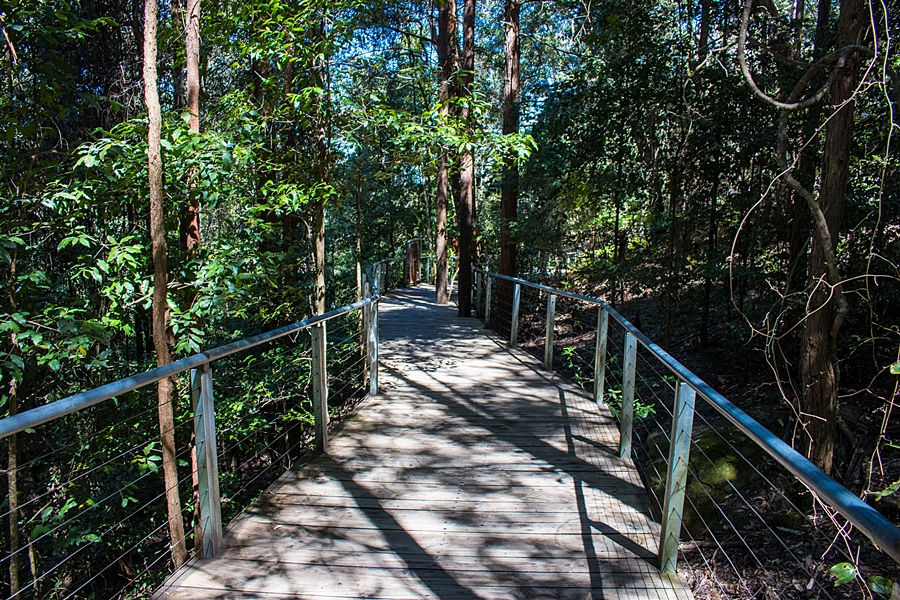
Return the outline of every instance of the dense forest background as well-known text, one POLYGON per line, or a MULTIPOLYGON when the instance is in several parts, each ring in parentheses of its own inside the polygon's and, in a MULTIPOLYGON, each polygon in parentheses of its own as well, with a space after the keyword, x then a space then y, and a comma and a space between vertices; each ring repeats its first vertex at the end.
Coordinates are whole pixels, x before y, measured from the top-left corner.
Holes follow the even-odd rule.
MULTIPOLYGON (((357 298, 360 267, 402 254, 405 241, 421 236, 432 255, 461 257, 460 286, 465 290, 469 262, 604 298, 740 406, 783 413, 778 432, 846 486, 895 518, 900 514, 900 423, 892 413, 900 379, 900 180, 896 134, 900 60, 894 47, 900 28, 897 2, 750 0, 461 1, 249 0, 240 3, 173 0, 158 3, 159 31, 148 30, 147 6, 134 0, 7 0, 0 5, 2 43, 0 253, 2 276, 0 391, 4 412, 14 414, 162 363, 238 337, 283 325, 357 298), (161 109, 161 220, 152 228, 148 159, 147 40, 158 42, 157 87, 161 109), (162 283, 165 320, 154 336, 154 284, 162 283)), ((10 478, 7 515, 31 493, 27 471, 10 478)), ((35 447, 12 437, 9 470, 35 447)))

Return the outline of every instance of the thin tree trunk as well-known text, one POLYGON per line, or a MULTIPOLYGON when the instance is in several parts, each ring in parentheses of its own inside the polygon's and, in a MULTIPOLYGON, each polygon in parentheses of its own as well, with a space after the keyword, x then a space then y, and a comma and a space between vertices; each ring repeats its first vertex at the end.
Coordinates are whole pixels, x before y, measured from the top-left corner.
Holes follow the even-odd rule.
MULTIPOLYGON (((20 557, 19 553, 21 541, 18 520, 18 452, 17 435, 13 434, 7 439, 8 449, 8 505, 10 557, 9 569, 10 581, 10 598, 16 598, 21 588, 19 573, 20 567, 20 557)), ((11 258, 9 270, 9 301, 12 314, 18 311, 15 290, 13 283, 16 279, 17 252, 14 248, 11 253, 11 258)), ((18 413, 17 381, 14 376, 10 380, 8 407, 10 417, 18 413)), ((17 349, 16 337, 14 333, 10 335, 11 349, 17 349)))
POLYGON ((357 291, 356 296, 357 301, 362 300, 362 291, 363 283, 362 266, 361 262, 362 258, 361 247, 361 180, 357 178, 357 185, 354 190, 355 206, 356 212, 355 251, 356 281, 356 287, 357 291))
POLYGON ((711 0, 701 0, 701 17, 699 33, 698 48, 698 60, 701 62, 706 59, 709 51, 708 47, 709 41, 709 31, 711 7, 711 0))
MULTIPOLYGON (((458 316, 470 317, 472 307, 472 259, 474 251, 474 194, 475 174, 474 157, 472 151, 465 151, 461 157, 460 188, 459 201, 457 205, 457 216, 460 234, 459 241, 458 316)), ((463 16, 463 49, 461 61, 462 79, 462 94, 467 100, 463 105, 461 117, 468 131, 472 131, 470 102, 474 80, 474 65, 475 47, 474 36, 476 0, 465 0, 463 16)))
POLYGON ((702 312, 700 328, 700 344, 705 349, 708 345, 708 335, 711 299, 712 270, 714 265, 717 241, 717 200, 720 183, 720 178, 718 172, 716 172, 711 193, 708 220, 707 244, 705 260, 704 291, 702 312))
MULTIPOLYGON (((8 485, 9 517, 10 553, 9 571, 10 579, 10 598, 17 597, 21 589, 19 573, 20 569, 20 533, 18 521, 19 516, 18 503, 18 455, 17 434, 13 434, 7 439, 8 449, 8 485)), ((10 379, 9 398, 8 404, 9 416, 17 415, 18 402, 17 397, 17 383, 14 377, 10 379)))
POLYGON ((617 186, 614 190, 614 202, 615 208, 614 229, 613 252, 612 262, 614 267, 612 302, 615 306, 618 292, 620 286, 618 266, 620 258, 619 246, 620 242, 621 216, 621 201, 619 195, 619 190, 617 186))
MULTIPOLYGON (((200 17, 200 0, 187 0, 185 45, 187 66, 186 73, 187 109, 190 116, 188 122, 190 130, 199 133, 199 122, 200 107, 199 103, 200 87, 199 61, 200 57, 199 45, 200 17)), ((181 227, 182 246, 185 251, 189 252, 200 244, 200 207, 199 198, 194 190, 195 186, 191 185, 189 202, 182 220, 181 227)))
MULTIPOLYGON (((157 0, 145 0, 144 63, 143 73, 145 102, 149 115, 148 142, 148 166, 150 201, 150 225, 151 243, 154 271, 154 285, 152 315, 153 337, 158 366, 164 366, 171 361, 167 336, 167 268, 163 205, 163 179, 160 138, 161 132, 161 117, 157 86, 157 0)), ((158 408, 165 491, 173 561, 176 568, 180 567, 187 558, 179 494, 174 436, 173 395, 173 383, 169 377, 158 382, 158 408)))
MULTIPOLYGON (((801 344, 801 373, 803 382, 802 409, 806 431, 809 437, 807 450, 812 461, 827 473, 832 471, 836 432, 837 400, 840 374, 836 354, 837 338, 847 311, 840 282, 829 276, 826 256, 834 255, 839 237, 845 203, 855 104, 852 98, 857 83, 860 60, 857 53, 852 53, 847 59, 844 67, 836 73, 831 89, 832 106, 838 110, 827 121, 818 203, 824 216, 824 223, 819 222, 811 243, 808 284, 810 289, 809 310, 801 344)), ((842 0, 838 29, 838 47, 859 43, 864 27, 864 4, 862 0, 842 0)))
POLYGON ((670 227, 670 236, 668 254, 668 271, 666 280, 665 303, 665 319, 663 348, 668 349, 673 335, 673 314, 675 301, 677 274, 676 263, 679 259, 679 233, 677 225, 677 202, 682 191, 680 177, 676 169, 672 171, 670 182, 669 215, 670 227))
MULTIPOLYGON (((184 80, 185 70, 177 55, 173 59, 172 71, 173 87, 173 106, 176 110, 186 107, 187 103, 185 95, 185 84, 184 80)), ((169 7, 171 18, 174 24, 182 24, 187 29, 186 14, 184 0, 170 0, 169 7)))
MULTIPOLYGON (((318 108, 318 118, 316 152, 316 163, 319 183, 323 185, 327 184, 329 180, 329 130, 328 121, 329 117, 329 83, 327 58, 320 57, 315 68, 315 75, 319 85, 326 90, 324 102, 320 102, 318 108)), ((315 264, 315 309, 317 315, 326 313, 325 266, 326 251, 325 236, 325 198, 317 194, 314 207, 314 242, 315 264)), ((326 33, 324 23, 319 26, 319 36, 324 37, 326 33)))
MULTIPOLYGON (((519 27, 520 0, 506 0, 504 8, 505 48, 505 69, 502 134, 507 135, 518 133, 519 116, 520 58, 519 27)), ((517 219, 518 177, 518 162, 513 158, 507 158, 504 162, 504 175, 502 184, 500 210, 501 217, 499 273, 510 276, 516 276, 517 266, 517 243, 515 237, 515 226, 517 219)), ((500 279, 498 283, 499 314, 501 318, 501 331, 509 328, 512 306, 513 283, 509 281, 500 279)))
POLYGON ((423 250, 423 251, 428 252, 434 247, 434 242, 430 202, 428 188, 428 180, 423 163, 421 170, 422 180, 422 188, 424 207, 425 207, 426 235, 427 244, 423 250))
MULTIPOLYGON (((199 133, 199 105, 200 83, 199 62, 200 0, 187 0, 186 20, 185 25, 186 32, 185 37, 187 108, 189 115, 188 125, 191 131, 199 133)), ((196 172, 187 174, 190 180, 188 204, 181 222, 181 233, 182 249, 190 254, 200 243, 200 202, 193 182, 196 172)), ((191 448, 192 483, 194 530, 194 549, 199 557, 203 557, 203 540, 201 522, 196 448, 193 442, 191 448)), ((191 304, 196 296, 196 290, 190 294, 191 304)))
MULTIPOLYGON (((436 180, 436 250, 436 303, 446 305, 450 301, 448 274, 448 234, 446 228, 447 215, 450 196, 450 160, 446 152, 441 155, 436 180)), ((441 115, 443 119, 448 119, 451 113, 449 100, 453 94, 454 87, 451 82, 456 66, 456 0, 436 0, 438 11, 438 33, 436 43, 440 70, 440 85, 439 98, 442 104, 441 115)))

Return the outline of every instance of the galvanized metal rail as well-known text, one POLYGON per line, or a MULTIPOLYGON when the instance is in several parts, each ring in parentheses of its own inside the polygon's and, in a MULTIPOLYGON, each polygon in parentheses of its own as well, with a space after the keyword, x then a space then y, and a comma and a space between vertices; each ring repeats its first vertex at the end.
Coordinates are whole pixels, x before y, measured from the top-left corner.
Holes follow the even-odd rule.
POLYGON ((363 299, 323 314, 311 317, 290 325, 202 352, 157 368, 86 391, 0 420, 0 439, 22 432, 181 373, 190 372, 192 406, 194 411, 195 448, 197 459, 200 521, 204 556, 213 557, 221 550, 223 525, 222 521, 211 364, 218 360, 309 329, 312 337, 312 379, 314 424, 316 448, 323 452, 328 446, 328 379, 326 371, 326 323, 332 319, 356 310, 363 310, 363 332, 366 348, 365 358, 369 381, 369 394, 378 395, 378 304, 391 258, 374 264, 367 270, 363 286, 363 299))
POLYGON ((478 311, 482 305, 486 325, 490 322, 490 311, 493 279, 507 280, 513 284, 510 337, 510 345, 517 345, 519 312, 522 286, 536 289, 548 294, 544 357, 545 366, 551 369, 553 353, 553 326, 557 296, 596 305, 599 310, 594 371, 594 400, 603 402, 608 325, 610 317, 625 330, 620 456, 629 456, 631 452, 637 343, 641 344, 677 378, 676 401, 672 426, 660 544, 660 570, 674 573, 681 529, 695 401, 698 395, 819 497, 861 531, 879 548, 900 564, 900 529, 874 509, 823 472, 806 458, 711 387, 636 328, 603 300, 480 269, 474 268, 476 276, 475 305, 478 311))

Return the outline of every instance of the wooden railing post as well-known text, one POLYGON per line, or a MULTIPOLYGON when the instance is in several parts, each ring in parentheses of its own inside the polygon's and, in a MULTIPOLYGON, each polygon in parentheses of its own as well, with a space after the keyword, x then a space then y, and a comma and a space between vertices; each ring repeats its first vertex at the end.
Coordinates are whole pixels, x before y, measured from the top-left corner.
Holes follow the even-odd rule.
POLYGON ((421 262, 423 250, 423 241, 419 240, 417 243, 416 266, 416 284, 420 283, 422 279, 422 266, 421 262))
POLYGON ((518 329, 518 322, 521 293, 521 285, 517 282, 514 287, 511 322, 510 339, 510 346, 514 347, 517 345, 518 329))
POLYGON ((482 313, 481 311, 483 295, 483 274, 477 271, 473 271, 475 276, 475 315, 477 319, 482 313))
POLYGON ((195 449, 198 486, 200 522, 202 537, 202 557, 213 558, 220 552, 222 545, 222 525, 214 409, 212 373, 209 363, 197 369, 191 369, 191 395, 194 414, 195 449))
POLYGON ((546 319, 545 348, 544 349, 544 365, 547 370, 553 370, 553 364, 555 313, 556 295, 550 293, 547 300, 546 319))
POLYGON ((680 380, 677 385, 675 406, 670 441, 664 504, 662 515, 661 532, 659 546, 660 571, 664 573, 675 573, 679 541, 682 525, 683 509, 686 486, 696 392, 680 380))
POLYGON ((634 406, 636 359, 637 340, 633 334, 627 332, 625 343, 625 358, 623 376, 622 403, 620 430, 620 457, 629 457, 631 452, 634 406))
POLYGON ((378 317, 378 303, 376 301, 367 306, 368 316, 368 329, 367 336, 368 338, 367 349, 369 369, 369 384, 370 386, 369 393, 376 396, 379 392, 378 380, 379 362, 379 340, 378 317))
POLYGON ((316 450, 322 454, 327 451, 328 441, 328 396, 326 361, 326 322, 321 322, 310 327, 311 337, 311 382, 313 394, 313 406, 316 450))
POLYGON ((426 260, 426 278, 428 283, 430 283, 432 278, 431 275, 431 257, 427 257, 426 260))
POLYGON ((491 276, 486 276, 486 296, 484 314, 484 324, 486 327, 490 327, 491 307, 491 302, 492 280, 491 276))
POLYGON ((405 246, 404 271, 403 283, 403 287, 408 287, 411 283, 412 267, 412 252, 411 243, 407 242, 405 246))
POLYGON ((452 294, 452 290, 455 277, 454 264, 454 257, 448 257, 448 296, 452 294))
POLYGON ((602 307, 598 309, 598 322, 596 338, 595 358, 594 367, 594 401, 599 404, 604 401, 605 378, 605 374, 607 358, 607 341, 609 313, 602 307))

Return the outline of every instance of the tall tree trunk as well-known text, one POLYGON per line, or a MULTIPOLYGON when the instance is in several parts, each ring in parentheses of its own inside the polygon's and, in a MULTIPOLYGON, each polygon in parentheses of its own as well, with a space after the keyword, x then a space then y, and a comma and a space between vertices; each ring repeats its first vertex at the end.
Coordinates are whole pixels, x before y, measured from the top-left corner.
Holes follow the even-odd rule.
MULTIPOLYGON (((831 86, 831 102, 836 111, 827 121, 818 202, 824 221, 819 220, 811 243, 808 286, 810 291, 809 308, 801 344, 801 373, 803 382, 802 411, 806 431, 809 437, 807 450, 811 459, 827 473, 832 471, 836 431, 837 400, 840 374, 836 356, 836 342, 847 308, 840 282, 835 280, 837 265, 832 263, 840 233, 845 202, 855 105, 852 97, 857 84, 860 61, 857 52, 848 56, 844 67, 838 70, 831 86)), ((838 29, 838 47, 860 43, 864 25, 864 2, 860 0, 842 0, 838 29)))
MULTIPOLYGON (((19 575, 20 565, 20 531, 18 521, 18 452, 17 435, 13 434, 7 439, 8 449, 8 467, 7 471, 8 483, 9 552, 10 598, 16 598, 21 588, 19 575)), ((9 300, 11 312, 15 313, 18 311, 15 288, 17 260, 17 252, 14 248, 11 253, 11 258, 9 270, 9 300)), ((17 382, 14 376, 10 380, 8 406, 9 416, 17 415, 18 409, 17 382)), ((18 347, 15 334, 13 332, 10 336, 11 347, 14 351, 18 347)))
POLYGON ((670 175, 669 216, 670 228, 669 232, 668 265, 668 272, 666 276, 665 293, 665 310, 663 348, 668 349, 673 335, 674 323, 675 297, 677 292, 677 272, 676 263, 680 261, 680 233, 677 222, 677 205, 680 197, 683 192, 680 176, 680 167, 676 167, 670 175))
MULTIPOLYGON (((315 74, 317 85, 325 91, 325 97, 318 105, 318 116, 316 152, 316 165, 319 184, 323 188, 328 184, 330 176, 329 167, 330 128, 329 124, 330 114, 329 109, 330 79, 328 69, 328 59, 323 56, 316 60, 315 74)), ((325 282, 326 247, 325 240, 325 203, 324 190, 320 190, 314 201, 315 303, 316 314, 322 314, 326 313, 325 282)), ((318 30, 320 40, 324 40, 326 34, 326 27, 323 21, 318 30)))
MULTIPOLYGON (((187 0, 185 45, 187 66, 186 71, 187 109, 190 116, 188 123, 191 131, 199 133, 200 127, 199 122, 200 106, 199 100, 200 92, 200 76, 199 67, 200 53, 199 42, 200 20, 200 0, 187 0)), ((183 249, 188 252, 200 245, 200 207, 199 198, 196 193, 195 186, 191 185, 189 190, 190 196, 181 224, 181 236, 183 249)))
MULTIPOLYGON (((167 267, 163 204, 163 178, 161 154, 161 115, 157 87, 157 0, 145 0, 144 60, 143 76, 144 82, 144 97, 149 115, 148 142, 148 165, 150 204, 150 225, 151 243, 154 271, 154 286, 152 308, 153 339, 157 357, 157 366, 164 366, 171 361, 167 333, 167 267)), ((173 561, 176 568, 180 567, 187 558, 179 494, 174 435, 173 398, 173 382, 169 377, 158 382, 158 409, 166 500, 173 561)))
MULTIPOLYGON (((456 69, 456 34, 457 28, 455 0, 436 0, 438 11, 438 33, 436 42, 440 71, 440 85, 439 98, 442 104, 441 111, 442 118, 447 119, 451 114, 449 100, 453 94, 454 87, 451 81, 456 69)), ((436 180, 436 265, 436 303, 446 305, 450 301, 448 267, 448 235, 446 227, 448 203, 450 198, 450 161, 446 152, 441 155, 436 180)))
POLYGON ((356 186, 354 190, 355 208, 355 213, 356 219, 355 226, 355 247, 356 295, 357 302, 362 299, 363 283, 361 244, 361 178, 358 177, 356 186))
MULTIPOLYGON (((806 200, 795 190, 791 190, 793 201, 792 213, 787 219, 791 226, 788 253, 787 277, 785 294, 790 294, 805 287, 804 274, 808 272, 808 265, 803 263, 811 233, 810 222, 803 217, 808 209, 806 200)), ((807 110, 803 130, 803 142, 807 150, 799 155, 795 176, 804 188, 811 191, 815 186, 817 159, 820 148, 818 131, 822 120, 823 108, 819 102, 807 110)), ((812 58, 817 61, 827 52, 831 11, 831 0, 819 0, 816 25, 814 36, 812 58)), ((797 0, 795 15, 799 24, 803 10, 803 0, 797 0)), ((798 57, 802 47, 798 37, 794 47, 798 57)))
MULTIPOLYGON (((200 77, 199 63, 200 55, 199 41, 200 25, 200 0, 187 0, 187 9, 185 13, 185 32, 186 80, 186 107, 189 114, 188 128, 195 133, 199 133, 200 127, 199 113, 200 77)), ((200 244, 200 208, 199 197, 194 183, 196 170, 187 174, 190 181, 188 185, 189 199, 181 220, 180 235, 182 249, 190 255, 200 244)), ((197 465, 196 448, 192 442, 191 452, 194 535, 194 548, 197 556, 204 556, 199 496, 199 485, 197 465)), ((188 294, 192 305, 197 293, 195 288, 188 294)), ((200 323, 195 321, 195 326, 200 327, 200 323)))
POLYGON ((720 176, 717 169, 716 171, 711 193, 708 217, 707 248, 706 246, 703 302, 700 329, 700 345, 705 349, 708 345, 708 335, 711 299, 712 270, 714 265, 717 243, 717 204, 720 182, 720 176))
MULTIPOLYGON (((460 234, 459 243, 458 313, 462 317, 470 317, 472 306, 472 259, 474 252, 474 196, 475 174, 473 151, 466 151, 461 155, 460 194, 457 206, 457 216, 460 234)), ((473 130, 471 124, 472 114, 469 104, 472 98, 472 86, 474 82, 474 66, 475 46, 474 37, 476 0, 465 0, 463 16, 463 49, 461 61, 462 79, 462 95, 467 99, 462 108, 461 117, 469 133, 473 130)))
MULTIPOLYGON (((520 58, 519 27, 520 0, 506 0, 504 8, 505 43, 505 68, 502 133, 506 135, 518 133, 519 116, 520 58)), ((501 216, 499 273, 510 276, 516 276, 517 266, 517 251, 515 235, 515 226, 517 219, 518 177, 518 162, 513 158, 507 158, 504 163, 504 175, 502 185, 500 206, 501 216)), ((505 330, 510 324, 506 315, 511 315, 513 286, 512 282, 505 280, 499 280, 498 285, 499 315, 501 315, 501 329, 505 330)))
POLYGON ((699 33, 698 48, 698 62, 704 61, 707 57, 709 50, 708 46, 709 42, 709 33, 711 6, 712 0, 701 0, 701 17, 699 33))
MULTIPOLYGON (((172 69, 173 89, 173 108, 178 109, 184 108, 187 104, 185 93, 185 83, 184 81, 185 69, 176 53, 173 59, 172 69)), ((182 25, 187 28, 186 12, 184 4, 184 0, 170 0, 169 6, 170 14, 173 23, 182 25)))

